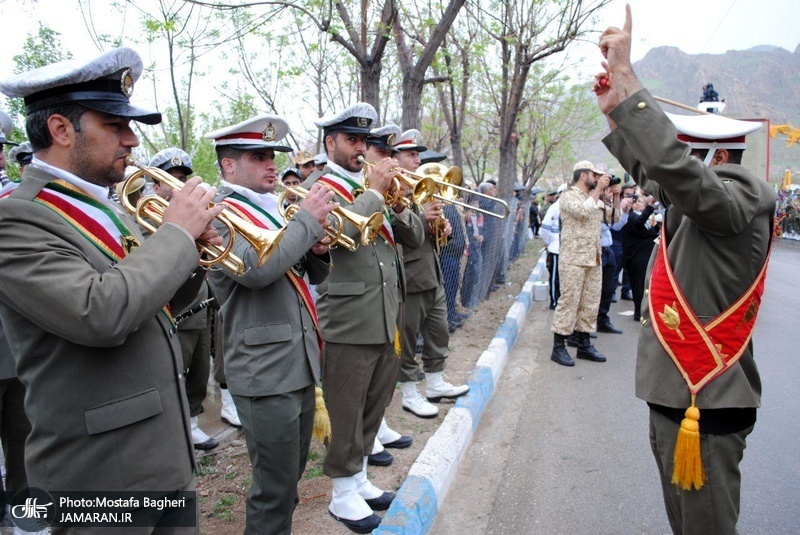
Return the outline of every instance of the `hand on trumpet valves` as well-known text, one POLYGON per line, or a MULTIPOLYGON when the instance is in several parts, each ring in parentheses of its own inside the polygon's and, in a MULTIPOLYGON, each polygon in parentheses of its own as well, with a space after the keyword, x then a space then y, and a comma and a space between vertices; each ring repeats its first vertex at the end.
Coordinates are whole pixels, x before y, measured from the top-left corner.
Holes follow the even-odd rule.
POLYGON ((384 158, 376 163, 369 171, 369 188, 378 192, 382 197, 392 187, 393 179, 396 174, 395 168, 399 167, 399 163, 394 158, 384 158))
POLYGON ((323 242, 329 241, 327 237, 326 238, 317 243, 312 246, 312 253, 316 255, 322 255, 328 252, 329 248, 327 243, 323 242))
POLYGON ((335 195, 334 191, 329 187, 319 183, 315 183, 310 189, 308 193, 299 205, 300 209, 308 210, 317 220, 323 227, 328 227, 328 214, 338 207, 340 203, 332 202, 335 195))
POLYGON ((216 195, 216 188, 210 188, 200 187, 201 179, 196 176, 187 181, 180 191, 175 191, 170 202, 163 215, 163 223, 173 223, 185 229, 196 240, 202 236, 208 235, 210 223, 223 211, 224 206, 220 204, 214 205, 213 200, 216 195))
POLYGON ((433 224, 442 216, 444 204, 440 201, 436 200, 427 204, 425 207, 424 213, 426 221, 433 224))

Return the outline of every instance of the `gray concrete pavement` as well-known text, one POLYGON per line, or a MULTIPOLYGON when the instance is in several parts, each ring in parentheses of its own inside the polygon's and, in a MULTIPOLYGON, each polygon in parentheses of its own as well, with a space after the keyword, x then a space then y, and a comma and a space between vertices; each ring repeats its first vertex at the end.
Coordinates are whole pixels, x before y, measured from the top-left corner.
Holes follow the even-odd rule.
MULTIPOLYGON (((575 368, 564 368, 549 361, 552 336, 549 330, 552 314, 542 302, 534 302, 524 330, 513 351, 498 388, 477 429, 474 439, 430 532, 437 535, 476 534, 669 534, 670 530, 663 509, 658 479, 647 439, 647 405, 634 397, 633 378, 638 325, 632 320, 630 302, 619 302, 612 309, 614 323, 625 331, 623 335, 601 334, 594 344, 610 359, 605 365, 579 360, 575 368)), ((763 405, 742 464, 743 477, 742 510, 739 527, 741 534, 797 534, 800 524, 800 467, 797 382, 800 377, 799 346, 795 339, 800 330, 800 243, 779 241, 772 256, 764 303, 753 340, 764 384, 763 405)))

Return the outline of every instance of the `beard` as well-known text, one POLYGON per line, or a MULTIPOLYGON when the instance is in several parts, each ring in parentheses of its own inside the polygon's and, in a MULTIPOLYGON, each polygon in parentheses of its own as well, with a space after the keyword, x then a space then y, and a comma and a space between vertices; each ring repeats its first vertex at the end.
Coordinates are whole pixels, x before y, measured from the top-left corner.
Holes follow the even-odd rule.
POLYGON ((105 187, 111 187, 124 179, 124 163, 119 171, 114 166, 118 159, 128 155, 129 151, 120 147, 115 154, 113 162, 102 162, 94 153, 90 144, 82 132, 77 131, 75 147, 70 156, 70 163, 74 174, 90 183, 105 187))
POLYGON ((333 153, 331 159, 332 161, 346 170, 353 173, 358 173, 362 171, 364 164, 354 161, 353 158, 357 154, 349 154, 342 150, 338 146, 334 146, 333 153))

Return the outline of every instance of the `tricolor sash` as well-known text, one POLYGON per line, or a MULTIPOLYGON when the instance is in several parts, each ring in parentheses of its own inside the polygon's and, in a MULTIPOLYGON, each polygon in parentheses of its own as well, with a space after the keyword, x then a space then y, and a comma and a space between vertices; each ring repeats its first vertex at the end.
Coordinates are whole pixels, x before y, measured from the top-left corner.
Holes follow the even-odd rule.
POLYGON ((696 396, 700 390, 735 364, 747 348, 751 338, 763 294, 768 262, 771 251, 771 240, 763 266, 758 275, 750 286, 736 301, 705 325, 701 323, 682 291, 675 277, 667 256, 666 223, 662 229, 651 275, 648 294, 650 319, 655 333, 661 344, 687 383, 691 396, 691 405, 686 411, 678 433, 674 453, 672 482, 685 490, 699 489, 704 485, 705 475, 700 452, 700 412, 696 406, 696 396))
MULTIPOLYGON (((261 228, 269 230, 279 230, 283 228, 282 217, 279 213, 277 207, 273 210, 264 209, 238 193, 233 193, 222 201, 228 208, 241 217, 261 228)), ((304 278, 290 270, 286 275, 308 309, 314 325, 318 327, 318 322, 315 303, 308 284, 304 278)))
MULTIPOLYGON (((33 201, 52 210, 65 220, 100 251, 114 262, 118 262, 139 245, 139 241, 118 217, 111 208, 90 196, 74 185, 59 178, 45 185, 33 199, 33 201)), ((174 329, 175 323, 168 307, 162 309, 174 329)))
MULTIPOLYGON (((364 192, 364 186, 350 179, 330 172, 318 178, 318 181, 330 187, 337 194, 350 204, 353 204, 357 193, 364 192)), ((380 235, 396 249, 396 245, 389 215, 385 206, 382 211, 383 221, 380 231, 380 235)))

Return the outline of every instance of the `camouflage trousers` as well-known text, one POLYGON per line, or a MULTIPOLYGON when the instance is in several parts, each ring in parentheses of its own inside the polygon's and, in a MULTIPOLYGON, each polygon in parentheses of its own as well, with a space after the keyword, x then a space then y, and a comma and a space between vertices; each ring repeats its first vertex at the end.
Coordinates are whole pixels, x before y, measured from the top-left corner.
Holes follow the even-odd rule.
POLYGON ((555 312, 552 328, 553 332, 566 336, 576 331, 588 333, 593 332, 596 328, 596 321, 600 300, 602 285, 602 266, 582 266, 560 262, 558 266, 561 293, 555 312))

